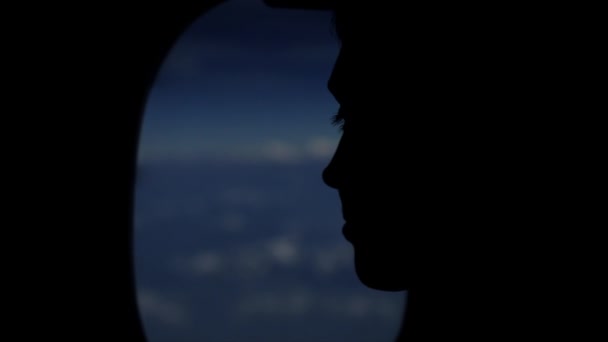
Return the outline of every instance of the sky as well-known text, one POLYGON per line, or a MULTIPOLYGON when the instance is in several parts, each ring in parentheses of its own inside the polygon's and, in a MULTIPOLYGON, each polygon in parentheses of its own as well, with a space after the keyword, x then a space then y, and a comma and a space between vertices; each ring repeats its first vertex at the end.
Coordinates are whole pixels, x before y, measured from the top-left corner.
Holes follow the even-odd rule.
POLYGON ((258 0, 231 0, 205 14, 183 35, 168 57, 162 68, 148 102, 144 127, 145 143, 140 146, 140 159, 145 160, 175 158, 210 157, 229 154, 276 154, 301 158, 312 156, 327 157, 339 137, 338 130, 327 123, 337 110, 337 103, 327 90, 327 83, 339 46, 332 30, 330 13, 322 11, 283 10, 267 8, 258 0), (257 151, 241 151, 247 146, 257 151))
POLYGON ((340 232, 342 221, 337 193, 322 183, 321 172, 333 153, 341 133, 329 123, 338 106, 325 86, 340 46, 332 32, 330 13, 318 11, 278 10, 264 7, 260 0, 231 0, 205 14, 184 33, 163 64, 147 103, 139 149, 135 223, 135 245, 138 300, 149 342, 229 341, 233 342, 392 341, 398 330, 405 294, 375 291, 361 285, 354 274, 351 248, 340 232))

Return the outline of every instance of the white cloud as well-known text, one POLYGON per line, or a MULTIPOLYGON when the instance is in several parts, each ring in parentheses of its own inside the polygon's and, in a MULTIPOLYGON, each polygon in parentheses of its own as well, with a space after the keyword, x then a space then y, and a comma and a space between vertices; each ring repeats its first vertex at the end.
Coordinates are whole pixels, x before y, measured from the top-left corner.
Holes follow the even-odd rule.
POLYGON ((203 140, 199 136, 205 136, 197 133, 196 136, 183 138, 183 141, 170 141, 159 138, 154 142, 142 144, 138 154, 139 163, 167 161, 179 161, 183 162, 200 160, 255 163, 264 162, 287 163, 295 163, 320 160, 328 160, 333 154, 338 143, 338 139, 321 136, 314 136, 302 141, 290 141, 283 139, 271 139, 264 141, 256 141, 236 143, 221 143, 203 140))
MULTIPOLYGON (((297 238, 297 234, 287 234, 270 238, 264 241, 253 242, 240 246, 234 246, 223 252, 205 250, 185 258, 178 258, 175 263, 176 269, 194 276, 205 276, 221 274, 235 276, 241 279, 249 279, 263 277, 275 267, 306 267, 323 275, 330 275, 341 270, 353 270, 353 260, 352 249, 344 243, 322 246, 318 248, 310 249, 302 248, 297 238)), ((240 224, 240 216, 227 216, 228 220, 234 220, 234 224, 240 224)))
POLYGON ((216 273, 222 270, 224 262, 222 257, 218 253, 214 252, 203 252, 193 258, 191 263, 192 269, 195 273, 202 274, 207 274, 216 273))
POLYGON ((320 136, 314 136, 303 142, 298 143, 281 140, 271 140, 261 144, 248 146, 246 153, 241 154, 243 159, 262 161, 268 161, 284 163, 293 163, 311 161, 309 160, 329 159, 332 155, 338 143, 336 139, 320 136))
POLYGON ((165 297, 158 293, 148 290, 139 290, 137 295, 139 308, 142 315, 152 318, 169 325, 178 325, 184 323, 187 316, 184 308, 178 303, 165 297))
POLYGON ((230 253, 233 257, 233 263, 237 269, 235 273, 246 278, 253 276, 257 277, 263 276, 274 267, 277 265, 286 266, 293 266, 297 264, 302 257, 297 241, 289 236, 278 236, 262 242, 249 244, 245 247, 241 247, 235 252, 230 253))
POLYGON ((337 145, 337 141, 324 137, 313 137, 307 142, 305 147, 306 149, 307 155, 313 158, 317 158, 321 159, 330 158, 333 154, 337 145))
POLYGON ((229 259, 218 252, 205 250, 190 256, 185 257, 183 256, 178 256, 173 259, 172 264, 173 269, 178 272, 192 276, 205 276, 221 274, 229 267, 229 259))
POLYGON ((220 274, 224 275, 235 276, 241 279, 248 279, 262 277, 266 275, 273 267, 280 266, 285 266, 294 267, 303 257, 296 240, 288 236, 279 236, 263 241, 249 243, 242 246, 236 246, 231 248, 227 248, 225 252, 212 251, 206 250, 187 257, 179 257, 175 259, 174 266, 177 271, 195 276, 220 274))
POLYGON ((312 257, 315 269, 320 273, 329 274, 327 273, 332 273, 340 269, 351 268, 353 267, 353 253, 351 248, 343 242, 332 247, 322 248, 316 251, 315 252, 312 257))
POLYGON ((262 146, 260 153, 263 158, 271 161, 280 162, 295 162, 300 160, 302 156, 300 152, 297 147, 284 141, 276 140, 267 143, 262 146))
POLYGON ((287 238, 282 237, 280 238, 269 242, 267 247, 270 254, 276 262, 285 265, 292 265, 298 260, 299 256, 299 252, 297 247, 294 242, 287 238))

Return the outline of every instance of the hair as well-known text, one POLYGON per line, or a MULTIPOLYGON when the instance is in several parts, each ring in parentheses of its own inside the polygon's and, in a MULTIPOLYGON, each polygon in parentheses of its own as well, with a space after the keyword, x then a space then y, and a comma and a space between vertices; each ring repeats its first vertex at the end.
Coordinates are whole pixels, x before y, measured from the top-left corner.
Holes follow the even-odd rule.
POLYGON ((334 7, 331 20, 333 32, 341 43, 355 36, 358 38, 372 34, 372 32, 383 31, 380 27, 384 27, 382 20, 378 22, 380 13, 384 17, 386 11, 371 5, 360 2, 356 3, 347 1, 336 1, 334 7), (365 23, 364 27, 360 24, 365 23))
POLYGON ((339 23, 339 17, 338 12, 336 9, 332 10, 331 25, 331 34, 340 42, 341 42, 343 37, 342 33, 342 29, 339 23))

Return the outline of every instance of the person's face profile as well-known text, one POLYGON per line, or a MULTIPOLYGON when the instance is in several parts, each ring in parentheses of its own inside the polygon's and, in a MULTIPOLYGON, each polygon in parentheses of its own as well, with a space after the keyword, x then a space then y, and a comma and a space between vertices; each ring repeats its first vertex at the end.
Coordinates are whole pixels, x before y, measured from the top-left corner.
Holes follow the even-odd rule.
MULTIPOLYGON (((465 92, 457 87, 465 87, 449 60, 443 56, 444 50, 432 48, 433 41, 419 31, 414 36, 406 32, 416 25, 401 25, 401 21, 386 19, 387 8, 336 12, 336 27, 341 43, 340 51, 328 81, 328 87, 340 107, 336 121, 343 126, 342 136, 333 157, 323 172, 324 183, 338 191, 345 222, 344 235, 352 243, 355 254, 355 269, 362 283, 371 288, 388 291, 400 291, 448 281, 451 273, 474 269, 470 256, 481 247, 470 242, 476 227, 486 227, 470 220, 479 220, 480 215, 470 216, 475 207, 492 205, 483 201, 483 193, 474 192, 481 186, 478 178, 483 178, 483 168, 471 168, 471 159, 477 143, 461 129, 467 116, 452 111, 465 92), (454 222, 467 222, 464 226, 454 227, 454 222)), ((490 185, 486 183, 482 187, 490 191, 490 185)))
POLYGON ((395 96, 399 91, 399 83, 386 82, 394 75, 386 73, 399 66, 390 61, 395 59, 382 56, 383 49, 369 50, 371 45, 368 39, 359 39, 350 32, 341 31, 341 48, 328 82, 328 88, 340 106, 335 122, 341 126, 342 136, 333 157, 323 172, 323 179, 326 184, 338 191, 345 223, 343 230, 344 236, 353 245, 355 254, 355 269, 361 282, 371 288, 388 291, 398 291, 407 289, 417 277, 415 260, 418 254, 416 244, 422 243, 411 228, 421 228, 421 205, 424 201, 420 196, 417 166, 411 164, 416 157, 401 148, 406 141, 401 136, 402 131, 396 129, 403 106, 401 102, 403 97, 395 96))

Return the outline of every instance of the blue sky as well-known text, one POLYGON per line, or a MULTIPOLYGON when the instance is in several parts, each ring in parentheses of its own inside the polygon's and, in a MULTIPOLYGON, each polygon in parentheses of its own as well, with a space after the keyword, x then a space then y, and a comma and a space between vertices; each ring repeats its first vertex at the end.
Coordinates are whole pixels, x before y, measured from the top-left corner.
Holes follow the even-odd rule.
POLYGON ((327 90, 326 84, 338 51, 338 43, 332 34, 330 13, 311 11, 278 10, 264 7, 260 0, 231 0, 201 17, 181 38, 165 62, 149 98, 141 136, 136 197, 136 266, 140 309, 150 342, 229 341, 238 342, 391 341, 397 332, 404 299, 404 293, 386 293, 367 289, 357 281, 352 264, 352 249, 340 234, 342 221, 337 193, 322 183, 321 174, 337 143, 340 131, 329 124, 338 106, 327 90))
POLYGON ((325 87, 338 51, 338 43, 332 32, 330 13, 317 11, 278 10, 264 7, 260 1, 248 0, 233 0, 217 7, 198 20, 179 41, 165 62, 149 99, 143 131, 144 137, 140 150, 140 159, 189 158, 220 154, 271 154, 296 155, 303 158, 311 154, 325 157, 333 148, 339 136, 336 128, 329 125, 330 118, 337 110, 337 104, 325 87), (249 151, 241 151, 247 144, 249 151))

